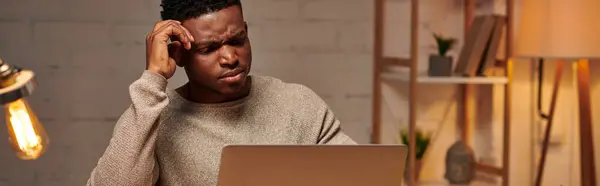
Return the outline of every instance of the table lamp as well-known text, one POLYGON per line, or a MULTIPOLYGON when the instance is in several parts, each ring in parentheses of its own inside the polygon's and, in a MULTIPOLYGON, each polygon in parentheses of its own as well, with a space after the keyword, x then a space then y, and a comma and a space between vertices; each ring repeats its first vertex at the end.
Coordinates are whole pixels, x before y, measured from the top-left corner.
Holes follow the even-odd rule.
POLYGON ((563 62, 573 62, 576 68, 579 111, 581 178, 581 186, 596 186, 593 138, 590 98, 589 60, 600 59, 600 25, 597 20, 600 15, 600 0, 525 0, 522 5, 521 18, 514 54, 518 58, 527 58, 539 60, 543 65, 543 60, 557 60, 549 113, 546 117, 547 121, 539 166, 535 185, 540 186, 542 179, 552 123, 562 71, 563 62))
POLYGON ((49 144, 49 139, 44 128, 39 121, 37 117, 31 109, 26 97, 32 94, 36 86, 33 72, 28 70, 24 70, 6 63, 0 59, 0 102, 4 107, 7 127, 8 129, 8 140, 17 157, 23 160, 34 160, 40 157, 46 150, 49 144))

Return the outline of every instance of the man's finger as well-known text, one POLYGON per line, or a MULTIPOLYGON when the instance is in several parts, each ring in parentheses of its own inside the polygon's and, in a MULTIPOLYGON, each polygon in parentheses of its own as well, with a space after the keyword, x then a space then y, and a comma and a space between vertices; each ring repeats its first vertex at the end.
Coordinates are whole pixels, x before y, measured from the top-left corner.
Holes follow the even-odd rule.
POLYGON ((172 26, 170 35, 174 35, 180 38, 180 40, 184 45, 187 50, 191 49, 192 38, 191 34, 181 25, 176 23, 172 25, 172 26))
POLYGON ((156 31, 161 29, 167 25, 174 22, 179 22, 177 21, 171 20, 167 20, 165 21, 161 21, 156 23, 153 28, 153 31, 149 33, 146 37, 146 40, 151 40, 154 36, 156 32, 156 31))
POLYGON ((166 43, 169 39, 170 36, 176 36, 179 40, 179 41, 183 43, 186 49, 190 49, 191 47, 191 41, 189 37, 187 35, 184 30, 175 23, 170 23, 166 25, 164 25, 162 29, 157 30, 153 37, 155 43, 157 39, 158 40, 162 43, 166 43))
POLYGON ((182 24, 177 24, 178 27, 184 31, 185 31, 185 32, 188 36, 188 38, 190 39, 190 43, 191 42, 195 41, 192 35, 189 31, 189 30, 185 28, 182 24))
POLYGON ((153 29, 153 33, 154 32, 158 30, 164 26, 165 25, 171 23, 180 23, 179 21, 171 20, 164 20, 166 21, 157 22, 154 27, 153 29))
POLYGON ((158 30, 160 30, 170 25, 173 25, 178 27, 184 31, 190 40, 190 42, 194 41, 194 39, 190 32, 184 27, 183 26, 179 21, 170 20, 168 21, 161 22, 162 25, 160 27, 156 27, 154 31, 155 33, 158 30))

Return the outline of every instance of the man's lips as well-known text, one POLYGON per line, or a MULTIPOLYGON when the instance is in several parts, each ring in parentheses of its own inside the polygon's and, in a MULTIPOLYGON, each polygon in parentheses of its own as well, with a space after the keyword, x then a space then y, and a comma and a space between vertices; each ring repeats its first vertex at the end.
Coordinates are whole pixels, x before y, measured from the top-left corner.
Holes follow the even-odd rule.
POLYGON ((234 77, 240 74, 241 73, 242 73, 245 71, 241 68, 236 68, 236 69, 228 71, 222 74, 219 78, 225 78, 234 77))

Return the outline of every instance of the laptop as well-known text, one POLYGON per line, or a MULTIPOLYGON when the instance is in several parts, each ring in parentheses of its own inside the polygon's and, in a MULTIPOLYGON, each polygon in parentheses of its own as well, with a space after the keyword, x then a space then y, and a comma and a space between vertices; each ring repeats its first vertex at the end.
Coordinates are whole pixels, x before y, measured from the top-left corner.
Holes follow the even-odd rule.
POLYGON ((220 163, 218 182, 217 186, 350 186, 397 186, 402 185, 408 150, 407 146, 401 145, 230 145, 223 148, 220 163))

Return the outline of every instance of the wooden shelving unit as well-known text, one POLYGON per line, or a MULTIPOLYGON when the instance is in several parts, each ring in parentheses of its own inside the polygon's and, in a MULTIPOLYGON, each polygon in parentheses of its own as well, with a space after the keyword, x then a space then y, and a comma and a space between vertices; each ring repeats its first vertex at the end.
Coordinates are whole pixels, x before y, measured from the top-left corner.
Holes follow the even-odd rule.
MULTIPOLYGON (((416 82, 422 84, 507 84, 509 80, 505 77, 475 77, 471 78, 467 77, 436 77, 422 76, 418 76, 416 82)), ((382 79, 398 80, 405 81, 410 81, 410 77, 408 73, 384 72, 380 74, 382 79)))
MULTIPOLYGON (((407 171, 415 172, 415 134, 417 110, 417 105, 415 100, 419 99, 419 84, 453 84, 460 86, 461 94, 459 108, 461 112, 462 123, 462 129, 461 140, 469 143, 472 132, 468 130, 472 125, 472 121, 468 120, 473 113, 472 102, 474 99, 473 86, 485 84, 490 85, 494 84, 499 85, 503 85, 504 89, 503 138, 502 167, 483 164, 478 162, 476 166, 477 170, 502 177, 502 186, 509 186, 510 138, 510 121, 512 66, 512 61, 508 60, 501 61, 496 65, 504 70, 504 76, 496 77, 431 77, 423 76, 418 74, 418 58, 419 52, 418 41, 419 35, 418 31, 419 19, 419 0, 410 0, 411 5, 410 18, 411 16, 410 55, 409 59, 394 59, 389 57, 383 56, 384 12, 384 5, 386 0, 375 0, 374 48, 373 85, 373 120, 372 143, 381 143, 381 89, 380 82, 387 79, 405 81, 409 83, 409 112, 408 116, 409 130, 409 149, 408 167, 407 171), (390 64, 399 65, 407 68, 407 72, 391 71, 385 68, 390 64)), ((507 60, 512 56, 513 26, 513 10, 514 4, 513 0, 506 0, 506 13, 507 23, 505 29, 505 49, 507 60)), ((465 35, 474 17, 475 7, 475 0, 465 0, 464 24, 465 35)), ((409 186, 422 185, 417 183, 414 177, 408 180, 409 186)))

